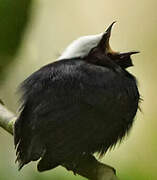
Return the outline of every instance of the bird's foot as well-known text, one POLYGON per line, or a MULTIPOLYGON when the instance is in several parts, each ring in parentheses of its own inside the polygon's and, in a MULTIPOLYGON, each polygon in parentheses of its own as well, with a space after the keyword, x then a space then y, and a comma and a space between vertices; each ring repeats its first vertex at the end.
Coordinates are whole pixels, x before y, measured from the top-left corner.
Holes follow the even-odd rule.
POLYGON ((74 175, 76 175, 77 169, 77 163, 73 162, 69 162, 71 163, 64 163, 63 166, 67 168, 66 169, 69 171, 72 171, 74 175))

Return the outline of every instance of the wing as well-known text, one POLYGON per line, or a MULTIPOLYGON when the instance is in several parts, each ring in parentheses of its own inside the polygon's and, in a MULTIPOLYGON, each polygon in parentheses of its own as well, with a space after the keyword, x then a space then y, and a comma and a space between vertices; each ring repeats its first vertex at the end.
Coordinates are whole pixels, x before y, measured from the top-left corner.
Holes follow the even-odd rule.
POLYGON ((90 148, 90 151, 95 151, 94 147, 91 146, 91 141, 100 141, 102 132, 96 135, 105 124, 107 132, 108 119, 109 119, 119 105, 117 102, 118 97, 120 101, 121 96, 127 96, 123 99, 125 106, 129 93, 130 98, 137 101, 138 95, 136 84, 134 79, 128 78, 125 79, 123 75, 119 76, 116 72, 108 68, 98 66, 94 66, 78 60, 74 61, 63 60, 58 62, 47 65, 36 72, 23 82, 22 87, 24 93, 22 99, 23 103, 21 113, 15 125, 15 144, 17 147, 17 158, 21 167, 32 160, 37 160, 43 155, 45 151, 53 151, 56 159, 64 159, 66 154, 68 158, 73 153, 83 152, 85 148, 90 148), (103 118, 103 122, 99 120, 103 118))

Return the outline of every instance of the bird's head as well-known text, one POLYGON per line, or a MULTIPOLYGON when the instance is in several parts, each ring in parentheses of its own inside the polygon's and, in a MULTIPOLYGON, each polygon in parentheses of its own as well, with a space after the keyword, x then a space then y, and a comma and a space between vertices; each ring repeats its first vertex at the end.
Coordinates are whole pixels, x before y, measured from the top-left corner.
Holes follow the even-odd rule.
POLYGON ((70 44, 59 58, 59 60, 61 59, 65 59, 82 58, 92 63, 97 63, 98 60, 101 65, 102 63, 108 60, 114 62, 123 68, 127 68, 128 67, 133 66, 131 56, 133 54, 140 53, 136 51, 127 52, 121 53, 123 52, 117 52, 112 50, 109 43, 111 32, 113 25, 116 22, 113 22, 107 29, 105 32, 106 33, 101 33, 96 35, 92 35, 86 36, 81 37, 70 44))

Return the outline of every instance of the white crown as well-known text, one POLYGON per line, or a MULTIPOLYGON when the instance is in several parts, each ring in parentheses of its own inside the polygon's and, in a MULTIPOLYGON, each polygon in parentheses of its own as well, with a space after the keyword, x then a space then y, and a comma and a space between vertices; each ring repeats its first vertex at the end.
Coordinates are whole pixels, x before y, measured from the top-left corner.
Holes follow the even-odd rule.
POLYGON ((91 49, 97 46, 101 39, 103 35, 103 33, 101 33, 101 34, 85 36, 81 37, 74 41, 69 45, 58 59, 59 60, 64 59, 68 59, 78 57, 84 57, 89 53, 91 49))

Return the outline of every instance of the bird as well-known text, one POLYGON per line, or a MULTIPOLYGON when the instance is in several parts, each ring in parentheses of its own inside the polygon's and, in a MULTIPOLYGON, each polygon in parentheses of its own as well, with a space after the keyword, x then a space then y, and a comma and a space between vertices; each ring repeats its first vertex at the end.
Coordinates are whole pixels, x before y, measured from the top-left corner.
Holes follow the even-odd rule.
POLYGON ((19 170, 25 165, 33 161, 38 161, 37 168, 40 172, 52 169, 58 166, 66 164, 74 168, 78 164, 79 160, 82 156, 97 153, 102 156, 119 142, 121 142, 124 138, 129 133, 135 119, 136 114, 138 110, 140 99, 140 94, 138 88, 138 84, 135 76, 126 69, 133 66, 131 55, 138 53, 138 51, 121 52, 112 50, 109 42, 114 21, 104 32, 96 35, 83 36, 74 41, 67 47, 56 61, 42 67, 23 81, 20 86, 21 93, 22 91, 20 112, 14 127, 14 141, 19 170))

